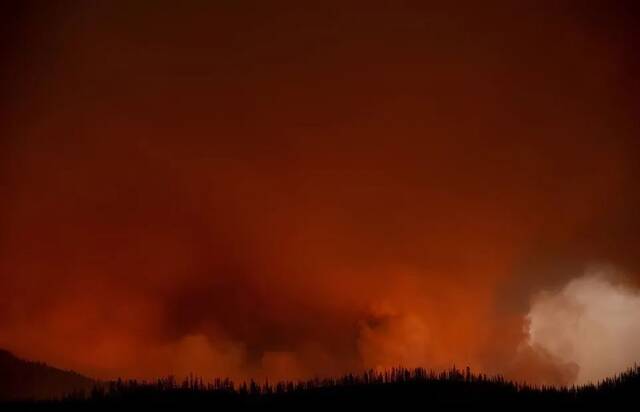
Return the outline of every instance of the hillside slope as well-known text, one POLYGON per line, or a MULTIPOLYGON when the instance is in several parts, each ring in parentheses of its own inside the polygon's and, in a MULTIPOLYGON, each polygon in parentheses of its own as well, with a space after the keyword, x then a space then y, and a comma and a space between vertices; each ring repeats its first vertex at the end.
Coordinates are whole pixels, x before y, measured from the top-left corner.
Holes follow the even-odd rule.
POLYGON ((93 385, 93 380, 74 372, 55 368, 42 363, 23 360, 4 350, 0 349, 0 400, 27 399, 45 399, 59 397, 66 393, 78 390, 89 390, 93 385))

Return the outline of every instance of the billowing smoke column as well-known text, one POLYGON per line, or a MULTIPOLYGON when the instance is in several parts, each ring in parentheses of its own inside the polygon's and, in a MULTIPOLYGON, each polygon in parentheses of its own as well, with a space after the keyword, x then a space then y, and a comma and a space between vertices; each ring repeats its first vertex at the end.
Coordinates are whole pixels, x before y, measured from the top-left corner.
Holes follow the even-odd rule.
POLYGON ((542 292, 534 298, 528 317, 529 323, 529 343, 534 349, 543 350, 552 356, 564 362, 574 363, 579 367, 575 383, 589 383, 618 373, 640 360, 640 292, 632 288, 614 281, 612 269, 596 268, 588 271, 581 277, 571 280, 560 290, 542 292))

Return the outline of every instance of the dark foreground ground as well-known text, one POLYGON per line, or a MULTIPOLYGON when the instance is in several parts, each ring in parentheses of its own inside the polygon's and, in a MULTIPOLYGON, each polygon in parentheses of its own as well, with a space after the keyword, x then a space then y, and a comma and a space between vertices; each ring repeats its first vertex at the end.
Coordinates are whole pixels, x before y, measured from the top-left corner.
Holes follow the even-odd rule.
POLYGON ((99 384, 89 391, 80 391, 54 401, 17 401, 0 403, 0 410, 145 410, 231 410, 245 408, 277 410, 328 410, 336 408, 350 410, 385 409, 389 410, 412 409, 416 410, 475 409, 539 410, 543 408, 559 408, 575 410, 637 410, 640 398, 640 367, 636 366, 624 373, 594 385, 567 388, 533 387, 504 380, 500 377, 488 377, 454 369, 438 374, 421 369, 395 369, 382 374, 371 372, 356 376, 348 375, 336 380, 315 380, 295 383, 259 384, 252 382, 235 385, 227 380, 205 384, 199 379, 189 379, 179 384, 170 378, 151 383, 127 382, 122 381, 99 384))

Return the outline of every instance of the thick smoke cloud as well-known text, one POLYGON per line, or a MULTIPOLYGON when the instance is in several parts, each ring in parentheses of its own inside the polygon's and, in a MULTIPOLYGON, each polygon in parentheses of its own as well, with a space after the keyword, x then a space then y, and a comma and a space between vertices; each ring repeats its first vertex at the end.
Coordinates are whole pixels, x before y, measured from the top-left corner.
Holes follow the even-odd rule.
POLYGON ((578 366, 576 383, 594 382, 621 372, 638 362, 640 354, 640 293, 637 289, 617 282, 611 269, 596 268, 588 271, 584 276, 571 280, 559 290, 542 292, 535 297, 527 317, 529 338, 528 343, 531 347, 541 349, 562 362, 572 363, 578 366))
MULTIPOLYGON (((591 368, 525 328, 530 295, 568 282, 587 261, 609 261, 627 270, 632 284, 640 281, 639 148, 637 23, 628 3, 564 2, 504 1, 492 8, 479 1, 451 5, 422 2, 323 2, 312 5, 294 2, 137 2, 51 2, 34 9, 24 2, 0 14, 2 63, 0 67, 0 345, 21 355, 102 378, 122 376, 150 378, 169 373, 281 378, 321 376, 401 364, 439 369, 457 365, 536 382, 570 383, 591 368)), ((531 314, 555 303, 539 299, 531 314)), ((603 297, 617 295, 602 285, 603 297)))

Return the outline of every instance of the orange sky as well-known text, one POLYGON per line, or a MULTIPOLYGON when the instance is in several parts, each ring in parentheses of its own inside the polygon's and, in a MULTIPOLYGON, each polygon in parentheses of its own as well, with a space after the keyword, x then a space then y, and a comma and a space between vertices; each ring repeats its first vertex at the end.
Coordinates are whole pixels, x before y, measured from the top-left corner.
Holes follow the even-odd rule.
POLYGON ((200 2, 74 3, 2 6, 0 87, 0 345, 22 355, 98 377, 147 377, 192 371, 206 375, 304 377, 401 364, 445 367, 454 363, 544 382, 567 382, 566 367, 539 355, 519 352, 530 295, 579 275, 587 263, 608 262, 629 273, 631 283, 640 281, 639 163, 637 9, 631 2, 499 2, 446 5, 427 2, 324 2, 314 6, 293 2, 200 2))

